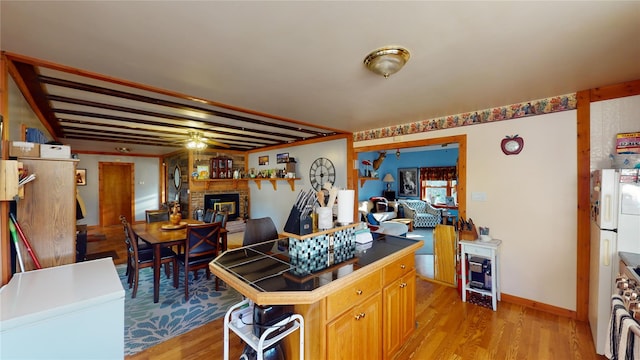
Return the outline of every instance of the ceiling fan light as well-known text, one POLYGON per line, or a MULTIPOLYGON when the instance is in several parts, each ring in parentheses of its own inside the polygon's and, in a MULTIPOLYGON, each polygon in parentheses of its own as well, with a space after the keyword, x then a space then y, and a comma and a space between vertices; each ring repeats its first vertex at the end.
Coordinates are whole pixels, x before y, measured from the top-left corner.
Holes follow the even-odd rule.
POLYGON ((207 145, 203 142, 199 140, 190 140, 186 145, 187 148, 190 149, 198 149, 196 150, 204 149, 206 146, 207 145))
POLYGON ((364 62, 365 65, 369 70, 386 78, 400 70, 410 58, 410 54, 408 50, 404 48, 395 46, 390 46, 377 49, 372 52, 365 57, 364 62))

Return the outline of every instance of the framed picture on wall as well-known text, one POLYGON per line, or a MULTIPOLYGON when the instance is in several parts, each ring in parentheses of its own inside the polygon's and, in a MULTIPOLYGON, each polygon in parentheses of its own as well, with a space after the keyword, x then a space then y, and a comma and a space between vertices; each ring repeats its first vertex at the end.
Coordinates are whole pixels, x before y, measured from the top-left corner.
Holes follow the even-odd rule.
POLYGON ((277 154, 277 163, 279 164, 283 163, 287 163, 289 158, 289 153, 279 153, 281 154, 277 154))
POLYGON ((83 186, 87 185, 86 180, 86 169, 76 169, 76 184, 79 186, 83 186))
POLYGON ((259 161, 259 165, 269 165, 269 156, 267 155, 265 156, 259 156, 258 161, 259 161))
POLYGON ((398 197, 419 197, 419 189, 418 168, 398 168, 398 197))

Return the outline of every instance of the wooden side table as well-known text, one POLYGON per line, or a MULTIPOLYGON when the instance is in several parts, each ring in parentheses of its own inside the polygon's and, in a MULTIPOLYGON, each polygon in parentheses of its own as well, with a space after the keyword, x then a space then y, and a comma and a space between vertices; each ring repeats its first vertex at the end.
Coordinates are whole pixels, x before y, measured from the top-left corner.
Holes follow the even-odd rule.
POLYGON ((462 301, 466 303, 466 292, 469 291, 492 296, 492 310, 497 311, 497 301, 500 300, 499 279, 499 247, 502 241, 494 239, 490 241, 466 240, 460 240, 459 243, 461 247, 461 258, 460 256, 461 265, 462 301), (491 263, 491 289, 484 289, 470 286, 469 277, 469 269, 467 269, 467 256, 471 256, 489 259, 491 263))
POLYGON ((413 219, 407 218, 394 218, 387 221, 402 223, 408 226, 408 230, 409 232, 413 232, 414 230, 413 223, 413 219))

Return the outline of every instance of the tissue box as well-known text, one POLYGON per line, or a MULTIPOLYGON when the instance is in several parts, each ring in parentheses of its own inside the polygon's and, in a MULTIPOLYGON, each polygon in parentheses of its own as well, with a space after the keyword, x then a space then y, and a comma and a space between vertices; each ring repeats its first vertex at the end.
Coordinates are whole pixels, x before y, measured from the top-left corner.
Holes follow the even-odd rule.
POLYGON ((26 142, 12 141, 9 151, 9 156, 16 157, 40 157, 40 144, 36 143, 26 142))
POLYGON ((55 145, 41 144, 40 149, 40 158, 67 159, 71 157, 70 146, 62 145, 55 145))

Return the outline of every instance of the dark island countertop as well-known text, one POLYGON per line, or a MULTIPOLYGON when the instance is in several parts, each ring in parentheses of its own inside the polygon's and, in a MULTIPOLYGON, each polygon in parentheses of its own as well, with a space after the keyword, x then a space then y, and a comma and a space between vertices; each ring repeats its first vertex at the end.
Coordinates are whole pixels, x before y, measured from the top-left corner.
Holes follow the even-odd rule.
POLYGON ((278 250, 278 243, 282 239, 229 250, 220 255, 209 264, 210 270, 217 276, 245 296, 259 304, 307 304, 314 303, 328 294, 368 274, 367 268, 373 270, 413 253, 422 246, 423 242, 402 237, 373 233, 373 241, 367 244, 356 244, 356 248, 335 250, 335 257, 338 261, 318 265, 318 257, 306 260, 290 258, 286 250, 278 250))

